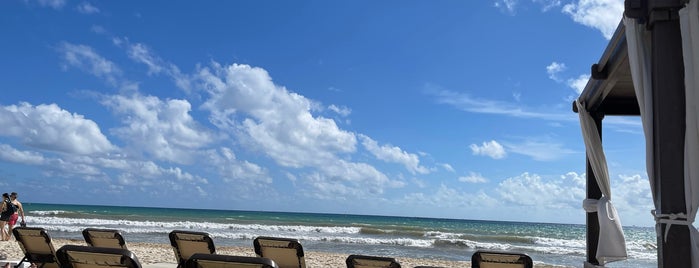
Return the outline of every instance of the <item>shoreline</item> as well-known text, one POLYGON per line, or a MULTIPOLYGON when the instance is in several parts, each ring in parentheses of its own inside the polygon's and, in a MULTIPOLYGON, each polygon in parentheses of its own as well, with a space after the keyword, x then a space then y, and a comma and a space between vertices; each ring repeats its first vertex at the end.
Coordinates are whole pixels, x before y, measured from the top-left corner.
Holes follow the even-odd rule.
MULTIPOLYGON (((173 268, 177 266, 175 256, 172 248, 169 244, 138 242, 127 242, 128 249, 136 255, 140 263, 145 267, 167 267, 167 264, 172 264, 173 268)), ((308 268, 319 267, 346 267, 345 260, 349 254, 312 251, 305 251, 305 260, 308 268)), ((470 262, 466 261, 455 261, 431 259, 423 259, 396 257, 396 260, 404 267, 413 267, 421 265, 426 266, 438 266, 447 268, 470 267, 470 262)), ((22 251, 17 241, 0 241, 0 252, 7 254, 7 260, 14 260, 19 261, 23 256, 22 251)), ((217 247, 215 253, 225 255, 248 256, 255 257, 253 247, 223 246, 217 247)), ((87 245, 83 240, 63 239, 52 239, 52 244, 56 250, 61 247, 68 244, 73 245, 87 245)), ((552 267, 550 266, 541 266, 537 265, 537 267, 552 267)))

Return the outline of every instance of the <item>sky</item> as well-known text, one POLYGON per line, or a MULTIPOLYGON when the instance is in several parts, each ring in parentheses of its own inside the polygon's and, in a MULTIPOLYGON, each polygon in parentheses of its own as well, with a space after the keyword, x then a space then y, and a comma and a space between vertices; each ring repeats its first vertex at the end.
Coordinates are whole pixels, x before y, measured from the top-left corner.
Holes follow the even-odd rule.
MULTIPOLYGON (((585 151, 577 115, 571 105, 587 83, 591 64, 598 62, 623 14, 623 0, 333 1, 120 1, 14 0, 0 2, 0 190, 19 193, 23 202, 358 214, 531 222, 585 223, 585 151)), ((612 198, 624 225, 653 226, 652 203, 645 166, 644 138, 639 117, 606 117, 604 121, 603 141, 611 176, 612 198)))

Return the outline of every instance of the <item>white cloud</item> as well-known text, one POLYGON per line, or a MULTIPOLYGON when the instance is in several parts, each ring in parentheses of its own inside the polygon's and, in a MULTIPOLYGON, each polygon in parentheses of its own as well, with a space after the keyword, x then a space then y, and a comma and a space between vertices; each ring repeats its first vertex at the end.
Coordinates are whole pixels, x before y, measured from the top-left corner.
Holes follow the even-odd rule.
POLYGON ((494 159, 500 159, 504 158, 507 154, 503 146, 496 141, 492 140, 488 142, 483 142, 481 146, 479 146, 476 144, 471 144, 470 147, 474 155, 481 155, 488 156, 494 159))
POLYGON ((78 12, 85 14, 95 14, 100 12, 99 8, 98 8, 87 2, 80 3, 77 7, 78 12))
POLYGON ((585 196, 585 190, 584 186, 579 185, 577 180, 570 176, 565 176, 560 179, 556 180, 545 179, 536 174, 530 174, 526 172, 518 176, 509 178, 501 182, 497 187, 496 191, 500 196, 502 200, 515 205, 522 206, 545 208, 562 209, 579 209, 585 196))
POLYGON ((534 3, 537 3, 541 5, 542 7, 542 11, 544 12, 548 11, 553 8, 556 7, 560 6, 562 4, 560 0, 533 0, 534 3))
POLYGON ((412 174, 425 174, 429 173, 428 169, 419 165, 420 160, 417 155, 408 153, 404 151, 399 147, 387 145, 379 146, 377 142, 367 136, 359 134, 359 137, 362 141, 363 146, 378 159, 388 162, 403 164, 412 174))
POLYGON ((447 171, 451 172, 455 172, 455 170, 451 165, 447 163, 442 163, 444 164, 440 164, 440 166, 447 171))
POLYGON ((567 67, 564 63, 552 62, 551 64, 546 67, 546 69, 550 79, 555 81, 560 82, 561 80, 558 76, 559 73, 565 71, 567 67))
POLYGON ((440 103, 450 105, 456 108, 467 112, 510 116, 520 118, 528 118, 555 121, 576 121, 577 117, 573 114, 568 112, 557 112, 548 107, 536 109, 521 106, 518 104, 500 101, 474 98, 467 94, 444 90, 438 90, 428 89, 427 93, 435 96, 437 102, 440 103))
MULTIPOLYGON (((405 182, 391 180, 384 174, 369 164, 345 161, 342 157, 356 151, 357 137, 351 132, 340 129, 333 120, 312 114, 314 102, 281 86, 275 85, 265 69, 237 64, 225 66, 213 62, 210 67, 200 68, 195 78, 198 84, 195 88, 204 91, 207 95, 202 108, 211 113, 210 119, 213 124, 223 130, 235 135, 237 143, 254 152, 259 152, 273 160, 280 166, 303 170, 304 174, 299 174, 297 183, 309 185, 302 191, 305 195, 317 198, 342 199, 344 194, 352 196, 357 193, 371 194, 381 194, 386 187, 403 187, 405 182)), ((412 168, 420 171, 419 165, 412 168)))
POLYGON ((490 196, 482 190, 474 193, 460 191, 456 189, 448 187, 447 185, 441 184, 437 190, 433 194, 417 193, 406 194, 401 202, 405 205, 416 206, 423 206, 431 208, 457 208, 461 209, 471 207, 481 209, 485 209, 498 207, 502 202, 490 196))
POLYGON ((172 78, 176 85, 180 88, 188 92, 191 90, 191 80, 187 75, 183 74, 177 66, 162 59, 153 53, 146 45, 139 43, 131 44, 126 38, 120 39, 116 37, 113 41, 115 45, 120 46, 127 43, 127 54, 131 60, 144 64, 148 67, 148 75, 164 73, 168 76, 172 78))
POLYGON ((225 67, 215 64, 210 68, 201 69, 199 75, 202 83, 201 87, 210 95, 202 107, 212 113, 212 123, 221 128, 236 131, 246 144, 264 152, 280 164, 289 167, 318 166, 335 159, 337 153, 350 153, 356 150, 356 138, 354 134, 340 129, 332 119, 314 116, 311 112, 311 101, 300 95, 274 84, 265 69, 235 64, 225 67))
POLYGON ((66 0, 38 0, 39 5, 43 7, 50 7, 56 9, 60 9, 66 4, 66 0))
POLYGON ((538 161, 549 161, 556 160, 568 155, 575 153, 575 151, 565 148, 563 144, 554 141, 548 138, 542 139, 528 139, 520 143, 503 143, 509 152, 528 156, 538 161))
POLYGON ((100 25, 92 25, 90 28, 91 31, 98 34, 102 34, 106 33, 106 29, 102 26, 100 25))
POLYGON ((485 183, 489 181, 480 174, 481 173, 470 172, 468 176, 462 176, 457 179, 461 182, 476 183, 485 183))
POLYGON ((67 69, 68 66, 72 66, 87 72, 97 77, 105 79, 111 85, 116 86, 118 80, 117 78, 121 76, 122 72, 114 63, 101 56, 89 46, 81 45, 77 45, 65 42, 63 42, 58 46, 58 50, 62 55, 64 59, 64 69, 67 69))
POLYGON ((131 149, 147 153, 157 159, 171 161, 177 163, 189 163, 194 156, 191 152, 204 147, 212 143, 214 139, 213 134, 197 124, 189 113, 191 109, 190 103, 185 100, 172 99, 163 101, 154 96, 144 96, 137 94, 129 96, 123 96, 117 95, 105 97, 103 104, 113 109, 115 113, 122 116, 122 120, 125 126, 113 129, 114 133, 128 142, 131 149))
POLYGON ((40 165, 46 162, 44 158, 40 153, 29 151, 20 151, 6 144, 0 144, 0 158, 4 161, 24 164, 29 165, 40 165))
POLYGON ((100 154, 115 150, 115 146, 104 136, 95 122, 78 114, 74 114, 62 109, 55 104, 34 106, 28 103, 22 103, 18 105, 0 106, 0 126, 0 135, 18 138, 25 144, 32 147, 46 150, 78 154, 100 154))
POLYGON ((638 174, 630 175, 624 174, 620 174, 617 178, 612 180, 611 191, 614 204, 618 210, 627 212, 628 211, 636 212, 638 214, 645 213, 653 209, 654 209, 650 184, 648 179, 638 174))
POLYGON ((579 23, 596 29, 600 31, 606 39, 610 39, 618 26, 623 14, 624 8, 624 2, 617 0, 578 0, 568 4, 563 7, 563 12, 571 16, 574 21, 579 23))
POLYGON ((494 4, 494 8, 495 7, 506 13, 514 15, 516 12, 516 7, 518 3, 518 0, 496 0, 494 4))
POLYGON ((569 86, 574 89, 577 94, 581 94, 582 93, 590 78, 590 74, 582 74, 576 78, 572 78, 567 81, 569 86))
POLYGON ((272 183, 272 180, 267 173, 266 169, 260 166, 250 162, 238 159, 232 149, 226 147, 222 147, 217 150, 207 150, 205 153, 205 165, 208 165, 217 170, 223 181, 237 185, 241 184, 258 185, 266 185, 272 183))
POLYGON ((342 107, 334 105, 331 105, 327 108, 334 112, 344 117, 349 116, 351 113, 351 109, 348 108, 343 106, 342 107))

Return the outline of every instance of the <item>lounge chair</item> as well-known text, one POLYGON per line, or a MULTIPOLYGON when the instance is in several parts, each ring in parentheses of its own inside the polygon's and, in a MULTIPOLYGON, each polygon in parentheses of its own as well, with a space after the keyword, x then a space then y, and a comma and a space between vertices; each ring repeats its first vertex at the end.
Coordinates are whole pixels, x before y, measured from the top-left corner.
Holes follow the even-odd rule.
POLYGON ((33 227, 15 227, 12 231, 14 236, 18 243, 24 254, 23 259, 14 268, 20 267, 22 263, 26 261, 32 263, 37 264, 39 268, 60 268, 56 256, 56 252, 49 235, 45 229, 33 227))
POLYGON ((347 268, 401 268, 401 266, 394 258, 384 257, 371 256, 361 255, 350 255, 346 260, 347 268))
POLYGON ((477 251, 472 255, 471 262, 473 268, 533 268, 533 261, 528 255, 520 253, 508 252, 486 251, 477 251))
POLYGON ((271 259, 275 261, 280 268, 305 268, 306 266, 303 248, 297 239, 261 236, 254 239, 253 243, 255 252, 257 256, 271 259))
POLYGON ((56 251, 56 256, 60 264, 60 268, 140 268, 142 267, 136 256, 129 250, 118 248, 95 247, 89 246, 65 245, 56 251))
POLYGON ((87 244, 94 247, 101 247, 114 248, 127 249, 126 244, 124 238, 118 230, 110 229, 105 229, 87 228, 82 231, 82 234, 87 244))
POLYGON ((280 268, 273 260, 267 258, 259 257, 232 256, 228 255, 206 254, 198 253, 191 256, 186 262, 184 268, 280 268))
POLYGON ((175 254, 175 256, 178 262, 178 268, 184 267, 186 260, 196 253, 215 254, 215 248, 214 243, 208 233, 200 232, 177 230, 175 230, 169 233, 169 238, 175 254))

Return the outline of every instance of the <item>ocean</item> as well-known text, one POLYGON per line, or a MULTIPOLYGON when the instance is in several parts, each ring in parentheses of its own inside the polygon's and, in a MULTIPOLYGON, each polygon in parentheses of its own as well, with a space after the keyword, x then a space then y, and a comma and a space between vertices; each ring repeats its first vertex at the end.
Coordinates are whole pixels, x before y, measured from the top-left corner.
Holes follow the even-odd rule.
MULTIPOLYGON (((258 236, 274 236, 296 238, 300 240, 306 252, 314 251, 385 256, 468 261, 475 250, 482 249, 516 251, 528 254, 538 263, 576 267, 581 267, 585 259, 585 225, 444 219, 405 217, 307 213, 160 208, 25 203, 28 226, 45 228, 53 238, 82 239, 81 231, 87 227, 120 229, 127 242, 152 242, 169 244, 168 233, 173 230, 187 230, 209 232, 217 246, 240 246, 252 248, 252 240, 258 236)), ((657 267, 655 232, 651 227, 624 227, 629 260, 611 263, 606 267, 657 267)))

